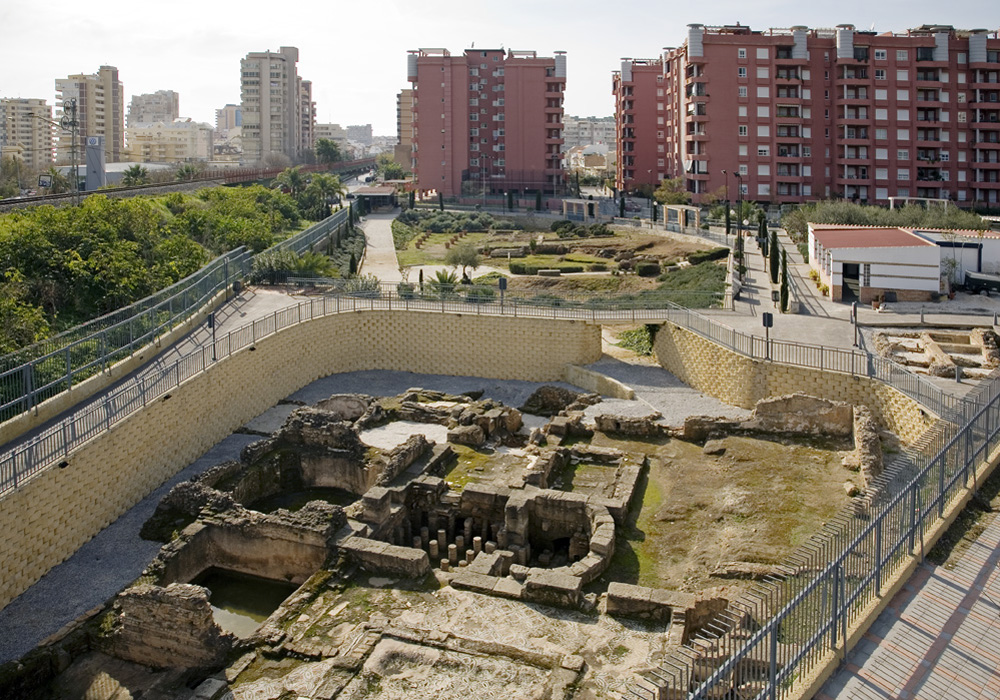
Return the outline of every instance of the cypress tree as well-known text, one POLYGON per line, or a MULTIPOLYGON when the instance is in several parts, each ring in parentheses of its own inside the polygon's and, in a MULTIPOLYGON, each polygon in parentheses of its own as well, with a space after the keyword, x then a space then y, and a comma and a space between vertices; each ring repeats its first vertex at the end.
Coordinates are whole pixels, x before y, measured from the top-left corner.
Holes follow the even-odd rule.
POLYGON ((726 236, 730 235, 731 231, 731 211, 727 201, 727 205, 725 211, 725 228, 726 236))
POLYGON ((536 192, 536 211, 541 211, 542 207, 542 193, 540 190, 536 192))
POLYGON ((439 210, 444 212, 444 208, 443 193, 439 191, 438 194, 439 206, 439 210))
POLYGON ((355 254, 352 252, 349 259, 349 275, 354 276, 357 271, 357 262, 355 254))
POLYGON ((625 200, 623 195, 619 202, 619 218, 625 218, 625 200))
POLYGON ((781 275, 780 298, 780 308, 783 313, 788 311, 789 291, 787 265, 787 251, 782 250, 781 257, 781 275))
POLYGON ((776 231, 772 231, 771 234, 769 252, 770 278, 773 284, 777 284, 779 276, 779 249, 777 235, 776 231))

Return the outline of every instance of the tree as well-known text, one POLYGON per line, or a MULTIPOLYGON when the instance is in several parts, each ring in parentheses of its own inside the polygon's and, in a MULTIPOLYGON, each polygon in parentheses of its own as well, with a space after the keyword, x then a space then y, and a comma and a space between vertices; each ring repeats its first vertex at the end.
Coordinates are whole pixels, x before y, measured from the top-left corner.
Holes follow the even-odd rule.
POLYGON ((304 209, 308 210, 314 219, 322 219, 329 215, 330 211, 329 207, 333 202, 346 194, 347 190, 338 176, 321 173, 312 175, 302 194, 302 204, 304 209))
POLYGON ((14 158, 4 158, 0 164, 0 199, 17 196, 20 194, 20 165, 14 158))
POLYGON ((470 267, 473 271, 481 264, 481 258, 475 245, 471 243, 465 243, 450 248, 447 253, 445 259, 446 264, 453 267, 462 266, 462 279, 466 278, 466 269, 470 267))
POLYGON ((195 164, 186 163, 180 166, 176 172, 176 179, 179 181, 191 181, 197 178, 201 171, 201 169, 195 164))
POLYGON ((653 197, 662 204, 683 205, 689 204, 691 200, 691 194, 685 189, 683 178, 665 178, 653 193, 653 197))
POLYGON ((336 163, 344 160, 344 156, 338 144, 334 141, 330 139, 321 138, 316 141, 315 148, 316 157, 319 162, 327 164, 336 163))
POLYGON ((626 202, 624 194, 623 193, 619 202, 619 218, 625 218, 625 214, 626 202))
POLYGON ((389 154, 383 153, 376 156, 376 173, 384 180, 405 179, 410 173, 403 166, 395 162, 389 154))
POLYGON ((779 251, 779 247, 776 229, 771 232, 769 252, 769 261, 771 282, 776 284, 778 281, 779 251))
POLYGON ((288 192, 293 198, 297 198, 300 193, 305 189, 307 182, 305 175, 302 173, 300 165, 295 167, 287 168, 276 176, 273 180, 271 186, 288 192))
POLYGON ((781 259, 781 283, 779 297, 780 295, 780 308, 782 312, 788 312, 789 303, 789 290, 787 264, 787 251, 782 250, 781 259))
POLYGON ((147 184, 149 180, 149 175, 148 170, 138 163, 129 167, 123 174, 121 182, 123 186, 137 186, 147 184))
POLYGON ((71 183, 69 178, 53 166, 51 166, 46 173, 50 177, 51 185, 47 188, 49 194, 57 194, 69 192, 71 188, 71 183))

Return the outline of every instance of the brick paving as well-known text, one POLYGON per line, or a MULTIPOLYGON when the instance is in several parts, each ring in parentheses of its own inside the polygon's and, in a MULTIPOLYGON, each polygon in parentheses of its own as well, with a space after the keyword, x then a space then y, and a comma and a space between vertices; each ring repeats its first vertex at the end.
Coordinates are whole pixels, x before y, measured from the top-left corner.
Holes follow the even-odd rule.
POLYGON ((823 687, 814 700, 868 700, 881 699, 920 700, 983 700, 1000 698, 1000 607, 992 601, 1000 602, 1000 518, 994 518, 983 533, 960 558, 952 570, 924 563, 878 618, 849 656, 848 660, 823 687))

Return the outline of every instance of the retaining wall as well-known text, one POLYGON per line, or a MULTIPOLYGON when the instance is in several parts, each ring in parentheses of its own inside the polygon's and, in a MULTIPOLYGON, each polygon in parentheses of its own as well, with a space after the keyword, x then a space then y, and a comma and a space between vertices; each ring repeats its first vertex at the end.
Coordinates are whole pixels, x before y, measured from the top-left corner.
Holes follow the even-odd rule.
POLYGON ((868 377, 811 368, 786 365, 741 356, 692 332, 666 322, 656 334, 654 353, 662 366, 692 388, 736 406, 752 410, 758 400, 799 392, 836 401, 868 406, 881 426, 890 430, 909 443, 915 440, 931 425, 932 419, 916 401, 895 389, 868 377))
POLYGON ((113 429, 69 455, 64 467, 49 468, 0 501, 0 531, 5 535, 0 548, 0 608, 5 605, 166 480, 240 426, 313 380, 336 373, 363 370, 393 370, 557 382, 566 363, 585 364, 598 360, 601 350, 600 326, 583 322, 398 311, 363 311, 327 316, 292 326, 226 358, 116 425, 113 429))

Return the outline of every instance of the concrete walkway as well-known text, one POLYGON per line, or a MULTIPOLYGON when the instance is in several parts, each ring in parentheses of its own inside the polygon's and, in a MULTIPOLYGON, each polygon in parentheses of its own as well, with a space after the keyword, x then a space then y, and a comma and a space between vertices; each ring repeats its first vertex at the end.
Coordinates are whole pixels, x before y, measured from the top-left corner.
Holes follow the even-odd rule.
POLYGON ((997 566, 1000 561, 1000 518, 996 518, 951 570, 925 563, 894 598, 849 657, 848 662, 825 685, 815 700, 867 700, 882 699, 921 700, 980 700, 1000 698, 1000 583, 997 566))
POLYGON ((381 282, 392 283, 402 282, 402 276, 399 267, 391 229, 391 223, 399 212, 397 208, 388 213, 374 213, 367 216, 361 227, 364 231, 366 239, 366 248, 365 257, 359 273, 366 275, 375 275, 381 282))

